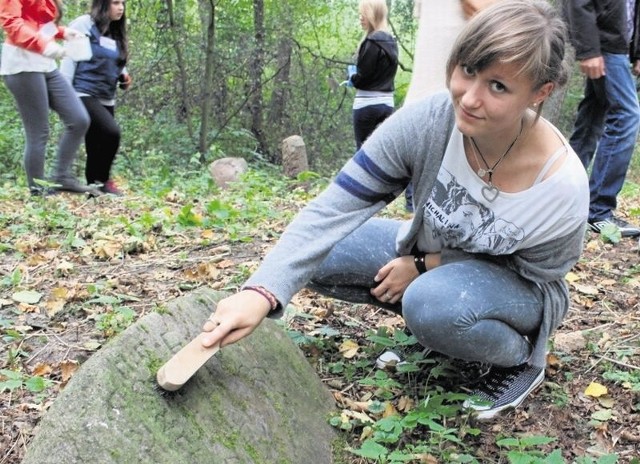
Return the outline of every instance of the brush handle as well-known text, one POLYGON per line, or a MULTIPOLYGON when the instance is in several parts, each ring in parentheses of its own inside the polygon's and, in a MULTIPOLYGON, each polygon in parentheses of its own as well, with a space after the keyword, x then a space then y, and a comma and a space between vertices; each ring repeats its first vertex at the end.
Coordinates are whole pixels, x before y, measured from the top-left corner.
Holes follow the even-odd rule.
POLYGON ((179 351, 160 368, 157 373, 157 382, 162 389, 169 391, 175 391, 182 387, 195 373, 199 368, 219 350, 219 343, 206 349, 202 344, 202 338, 205 333, 203 332, 186 345, 179 351))

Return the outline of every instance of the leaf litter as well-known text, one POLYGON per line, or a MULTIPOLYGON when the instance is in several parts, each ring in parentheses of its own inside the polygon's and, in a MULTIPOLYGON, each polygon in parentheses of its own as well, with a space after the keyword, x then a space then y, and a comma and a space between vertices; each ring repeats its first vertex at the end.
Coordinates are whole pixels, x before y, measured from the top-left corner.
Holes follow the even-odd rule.
MULTIPOLYGON (((137 223, 143 213, 151 218, 154 209, 139 198, 92 200, 65 195, 45 205, 67 211, 52 221, 42 217, 30 200, 18 196, 1 202, 0 215, 5 217, 0 240, 0 332, 2 339, 0 410, 0 464, 19 464, 34 433, 37 423, 79 367, 115 333, 151 311, 161 310, 164 303, 203 284, 232 292, 258 263, 260 256, 273 245, 274 235, 256 231, 250 241, 233 240, 221 229, 175 227, 165 218, 180 215, 182 198, 164 204, 162 215, 155 215, 146 229, 137 223), (123 307, 130 308, 134 316, 128 319, 123 307)), ((551 349, 546 381, 521 407, 490 423, 477 425, 481 434, 464 438, 480 462, 502 462, 497 437, 517 435, 559 437, 546 449, 560 448, 565 462, 574 462, 578 457, 616 453, 619 463, 630 463, 640 455, 640 251, 637 240, 624 239, 614 245, 588 233, 583 258, 566 278, 573 292, 570 312, 557 334, 558 344, 551 349)), ((333 393, 344 422, 356 419, 364 423, 416 409, 423 385, 440 382, 443 388, 457 388, 436 372, 437 361, 429 362, 417 373, 384 372, 390 382, 388 399, 380 404, 374 397, 379 393, 337 366, 376 361, 369 336, 381 328, 403 330, 402 319, 372 306, 343 304, 303 290, 291 302, 297 313, 288 318, 287 326, 324 383, 333 393)), ((369 428, 350 431, 349 442, 355 448, 371 434, 369 428)), ((415 462, 440 462, 429 453, 416 457, 415 462)), ((280 233, 285 223, 277 217, 269 227, 280 233)), ((349 463, 370 462, 351 454, 349 463)), ((369 367, 369 379, 376 379, 375 368, 369 367)))

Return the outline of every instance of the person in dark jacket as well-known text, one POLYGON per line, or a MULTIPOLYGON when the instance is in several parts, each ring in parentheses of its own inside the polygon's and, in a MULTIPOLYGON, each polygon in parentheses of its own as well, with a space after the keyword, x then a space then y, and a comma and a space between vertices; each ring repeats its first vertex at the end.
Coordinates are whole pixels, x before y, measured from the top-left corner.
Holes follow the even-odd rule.
POLYGON ((353 105, 353 120, 356 146, 359 150, 363 143, 378 125, 394 112, 394 80, 398 66, 398 47, 395 39, 387 30, 387 22, 388 10, 385 0, 361 0, 359 7, 360 17, 360 23, 365 32, 365 36, 358 46, 356 65, 355 69, 351 68, 349 80, 357 90, 353 105))
POLYGON ((592 164, 590 179, 590 207, 588 223, 591 230, 599 234, 607 227, 616 226, 623 237, 640 236, 640 228, 613 214, 617 204, 617 197, 623 186, 635 145, 640 125, 640 108, 634 79, 631 72, 630 59, 636 74, 640 73, 640 59, 638 47, 638 29, 639 15, 638 0, 565 0, 563 7, 571 38, 581 70, 586 77, 583 100, 579 104, 570 143, 587 169, 592 164))
POLYGON ((93 0, 90 14, 78 17, 69 25, 89 36, 92 54, 89 60, 75 62, 66 56, 61 65, 61 71, 70 82, 87 110, 92 121, 85 137, 85 143, 87 158, 85 173, 88 184, 99 184, 101 192, 116 195, 122 194, 111 177, 111 169, 120 144, 121 131, 114 118, 115 98, 117 86, 126 91, 132 81, 125 68, 128 52, 124 0, 93 0))
MULTIPOLYGON (((348 66, 348 84, 357 89, 353 105, 353 123, 356 146, 356 150, 360 149, 365 140, 369 137, 376 127, 392 114, 394 110, 394 81, 398 66, 398 49, 396 39, 388 32, 388 8, 385 0, 361 0, 359 5, 360 23, 366 34, 358 46, 356 57, 356 65, 348 66)), ((410 184, 405 193, 407 211, 413 212, 412 189, 410 184)))

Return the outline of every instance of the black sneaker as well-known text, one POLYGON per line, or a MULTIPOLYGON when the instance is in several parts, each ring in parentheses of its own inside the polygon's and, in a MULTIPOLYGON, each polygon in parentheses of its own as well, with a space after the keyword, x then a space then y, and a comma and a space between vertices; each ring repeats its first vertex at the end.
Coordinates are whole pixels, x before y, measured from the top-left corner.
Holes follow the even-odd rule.
POLYGON ((621 237, 635 237, 640 236, 640 228, 631 224, 624 220, 614 216, 607 219, 596 221, 588 221, 589 228, 596 233, 601 233, 604 228, 613 226, 617 228, 621 233, 621 237))
POLYGON ((472 396, 464 402, 463 407, 477 411, 476 417, 480 420, 486 420, 494 418, 503 410, 516 407, 521 404, 528 394, 541 384, 544 379, 544 369, 525 364, 508 368, 493 367, 486 376, 480 380, 480 385, 472 392, 472 396))
POLYGON ((54 195, 58 192, 56 190, 46 187, 37 186, 33 186, 29 188, 30 195, 33 197, 47 197, 53 195, 54 195))

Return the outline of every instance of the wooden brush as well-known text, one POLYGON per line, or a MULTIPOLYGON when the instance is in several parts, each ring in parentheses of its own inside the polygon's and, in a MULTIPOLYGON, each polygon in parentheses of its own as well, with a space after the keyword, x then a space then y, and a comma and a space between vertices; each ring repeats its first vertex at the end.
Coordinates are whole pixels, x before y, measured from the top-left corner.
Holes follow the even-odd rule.
POLYGON ((159 386, 166 391, 175 391, 182 387, 206 361, 210 359, 220 348, 219 343, 206 349, 202 344, 202 338, 205 333, 203 332, 182 348, 158 370, 156 378, 159 386))

